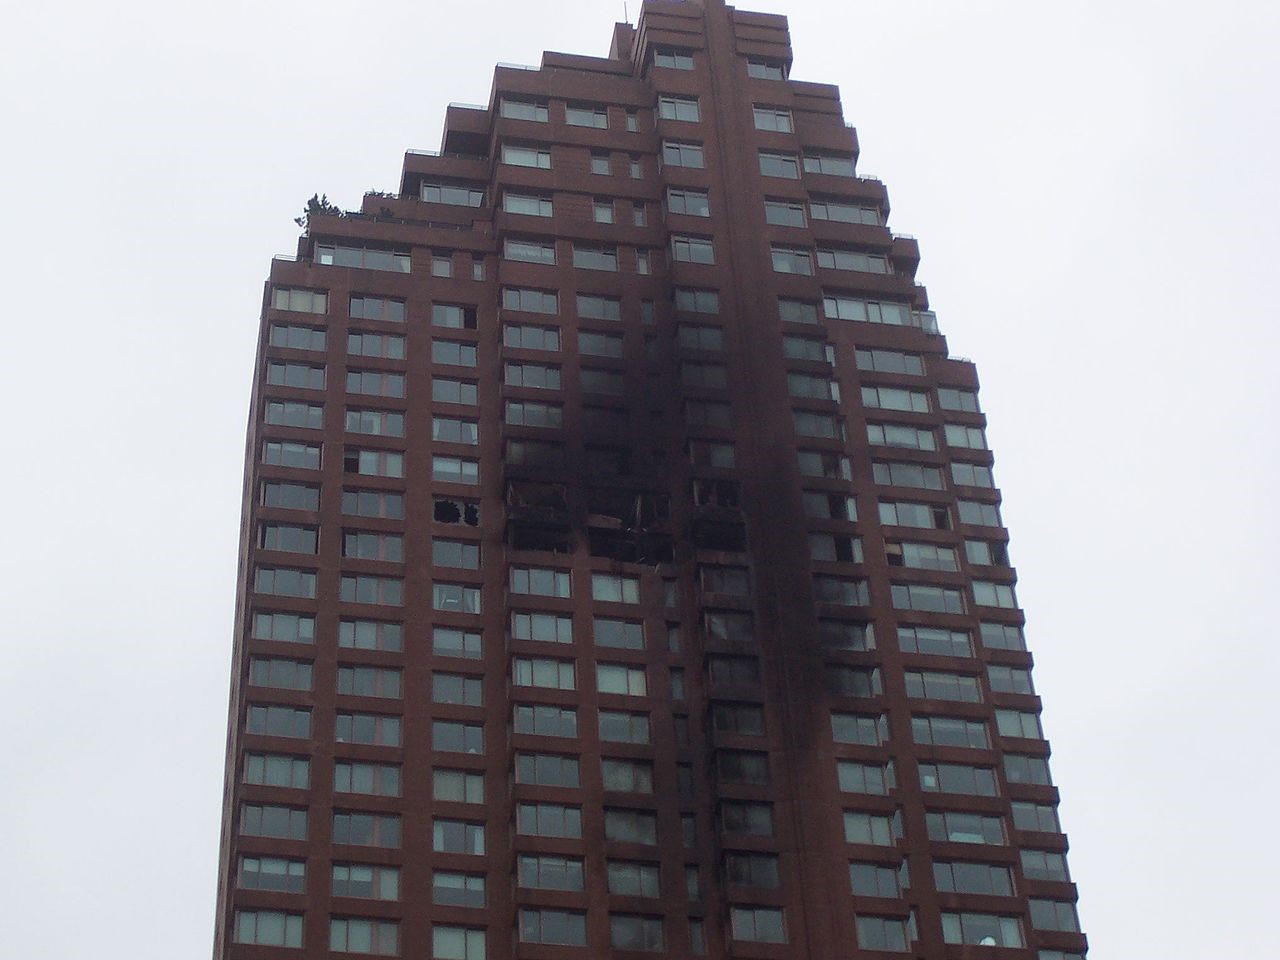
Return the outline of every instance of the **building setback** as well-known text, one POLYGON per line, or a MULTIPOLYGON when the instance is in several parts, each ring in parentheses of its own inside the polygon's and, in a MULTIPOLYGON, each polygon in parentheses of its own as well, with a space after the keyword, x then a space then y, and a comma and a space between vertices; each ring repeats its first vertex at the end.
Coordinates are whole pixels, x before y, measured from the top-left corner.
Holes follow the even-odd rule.
POLYGON ((785 18, 704 2, 645 1, 636 26, 617 25, 608 59, 547 52, 539 69, 498 66, 488 107, 449 106, 440 153, 407 152, 398 193, 366 195, 359 214, 313 209, 296 257, 273 260, 265 298, 249 428, 215 958, 378 956, 474 960, 644 956, 842 959, 865 955, 1071 960, 1084 956, 1027 651, 971 363, 951 357, 915 276, 917 242, 889 232, 885 185, 855 174, 858 146, 833 86, 788 80, 792 56, 785 18))

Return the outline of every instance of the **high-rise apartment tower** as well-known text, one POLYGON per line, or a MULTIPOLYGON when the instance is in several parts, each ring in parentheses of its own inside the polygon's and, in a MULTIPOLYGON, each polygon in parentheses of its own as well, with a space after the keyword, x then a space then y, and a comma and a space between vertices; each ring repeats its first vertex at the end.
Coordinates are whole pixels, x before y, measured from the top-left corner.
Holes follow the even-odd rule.
POLYGON ((833 86, 789 80, 792 57, 785 18, 737 11, 720 1, 647 0, 635 26, 617 25, 609 58, 546 53, 540 68, 497 67, 487 107, 449 106, 440 153, 406 153, 399 192, 367 195, 358 214, 314 204, 296 256, 274 260, 266 290, 249 432, 215 956, 221 960, 374 956, 468 960, 679 957, 834 960, 863 956, 1072 960, 1084 954, 1039 717, 972 363, 951 357, 915 276, 917 243, 889 232, 885 185, 855 173, 858 147, 833 86))

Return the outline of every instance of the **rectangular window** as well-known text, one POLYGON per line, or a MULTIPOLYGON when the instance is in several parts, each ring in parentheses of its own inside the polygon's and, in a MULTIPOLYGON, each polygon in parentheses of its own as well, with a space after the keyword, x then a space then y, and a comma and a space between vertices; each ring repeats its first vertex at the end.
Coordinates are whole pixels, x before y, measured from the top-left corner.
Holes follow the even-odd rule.
POLYGON ((599 129, 608 129, 607 107, 592 105, 581 105, 567 104, 565 110, 565 121, 567 125, 574 126, 589 127, 599 129))
POLYGON ((312 686, 312 662, 280 658, 251 657, 249 667, 249 684, 292 690, 310 690, 312 686))
POLYGON ((366 575, 344 574, 340 580, 340 599, 345 602, 376 604, 399 606, 403 604, 404 599, 403 580, 397 578, 381 577, 366 575))
POLYGON ((551 169, 551 155, 549 150, 532 147, 519 146, 510 144, 503 144, 501 148, 501 162, 505 164, 542 169, 551 169))
POLYGON ((500 103, 500 113, 503 118, 525 120, 544 123, 548 121, 548 110, 546 104, 503 97, 500 103))
POLYGON ((602 664, 597 664, 597 689, 602 693, 635 696, 647 696, 647 678, 644 668, 617 664, 602 664))
POLYGON ((653 66, 657 67, 689 71, 694 69, 693 53, 670 48, 655 48, 653 55, 653 66))
POLYGON ((574 788, 578 788, 581 784, 578 758, 556 754, 526 753, 517 752, 515 756, 515 782, 519 784, 574 788))
POLYGON ((675 309, 687 312, 714 315, 719 314, 719 296, 718 291, 681 288, 676 288, 674 302, 675 309))
POLYGON ((508 362, 504 367, 504 381, 507 385, 541 389, 561 389, 561 372, 559 367, 541 364, 508 362))
POLYGON ((703 145, 698 143, 664 140, 662 144, 662 160, 665 165, 675 167, 701 168, 705 167, 703 145))
POLYGON ((876 462, 873 466, 873 477, 876 483, 881 485, 910 487, 920 489, 939 490, 943 489, 941 473, 938 468, 919 464, 876 462))
POLYGON ((439 905, 483 908, 486 902, 485 877, 482 875, 436 870, 432 874, 432 903, 439 905))
POLYGON ((542 241, 507 239, 504 243, 504 260, 554 265, 556 262, 555 241, 542 241))
POLYGON ((867 423, 868 442, 874 446, 931 451, 936 450, 936 442, 932 430, 928 428, 920 428, 903 424, 881 423, 867 423))
POLYGON ((947 445, 951 447, 982 450, 988 449, 983 428, 956 424, 944 424, 944 438, 947 445))
POLYGON ((556 328, 522 325, 514 325, 508 324, 503 326, 503 341, 505 346, 528 349, 552 351, 558 351, 560 347, 560 334, 556 328))
POLYGON ((604 247, 583 246, 575 243, 573 247, 573 265, 578 268, 616 272, 618 268, 616 248, 604 247))
POLYGON ((353 666, 339 665, 337 677, 337 690, 338 694, 393 699, 399 699, 402 695, 402 675, 400 669, 368 666, 353 666))
POLYGON ((605 742, 645 744, 650 743, 650 724, 648 714, 601 710, 598 717, 600 739, 605 742))
POLYGON ((834 269, 884 274, 893 273, 889 260, 885 255, 869 254, 852 250, 828 248, 820 248, 817 252, 817 265, 826 269, 834 269))
POLYGON ((342 513, 353 516, 376 517, 391 519, 403 519, 404 494, 365 490, 351 490, 343 489, 342 494, 342 513))
POLYGON ((439 455, 432 455, 432 479, 437 481, 471 485, 478 485, 479 461, 439 455))
POLYGON ((986 488, 994 488, 993 476, 990 467, 967 463, 953 462, 951 466, 952 478, 956 485, 986 488))
POLYGON ((922 529, 948 529, 949 525, 946 507, 941 504, 930 504, 895 501, 881 501, 878 505, 878 514, 880 523, 889 526, 901 526, 922 529))
POLYGON ((321 446, 287 441, 264 441, 262 459, 263 464, 310 470, 319 469, 321 457, 321 446))
POLYGON ((513 593, 519 594, 567 598, 571 596, 570 575, 568 571, 563 571, 541 568, 512 567, 510 571, 510 588, 513 593))
MULTIPOLYGON (((384 436, 398 438, 404 438, 404 414, 398 411, 347 409, 345 413, 345 428, 347 432, 372 436, 384 436)), ((396 375, 399 379, 403 390, 403 375, 396 375)))
POLYGON ((1001 817, 958 811, 928 811, 926 817, 929 840, 990 845, 1001 845, 1006 842, 1003 823, 1001 817))
POLYGON ((837 764, 838 783, 841 792, 886 796, 889 790, 896 787, 893 764, 867 764, 841 760, 837 764))
POLYGON ((567 616, 544 613, 530 613, 514 612, 512 616, 512 635, 514 639, 559 643, 572 643, 572 619, 567 616))
POLYGON ((302 893, 305 889, 305 861, 273 857, 240 857, 237 886, 242 889, 260 890, 291 893, 302 893))
POLYGON ((582 838, 581 812, 580 807, 554 803, 526 803, 517 803, 516 810, 516 834, 551 838, 578 839, 582 838))
POLYGON ((335 763, 334 790, 340 793, 358 793, 378 796, 399 797, 401 793, 401 767, 397 764, 380 764, 339 761, 335 763))
POLYGON ((919 768, 922 789, 928 792, 952 793, 979 796, 998 796, 998 787, 994 770, 988 768, 976 767, 958 764, 934 763, 920 763, 919 768))
POLYGON ((349 246, 332 243, 317 243, 315 247, 314 262, 323 265, 333 265, 405 273, 410 273, 410 256, 408 252, 349 246))
POLYGON ((813 275, 813 264, 809 253, 806 249, 779 247, 771 247, 771 253, 773 268, 775 272, 790 274, 807 275, 813 275))
POLYGON ((478 444, 478 423, 475 421, 448 417, 432 416, 432 437, 433 441, 456 443, 474 446, 478 444))
POLYGON ((871 225, 879 225, 884 221, 879 207, 870 207, 832 199, 813 199, 809 202, 812 219, 871 225))
POLYGON ((508 213, 548 218, 553 216, 553 202, 551 198, 541 196, 516 194, 506 191, 503 195, 503 210, 508 213))
POLYGON ((397 922, 356 918, 346 918, 332 917, 330 921, 329 950, 383 956, 397 956, 399 952, 399 927, 397 922))
POLYGON ((514 733, 563 738, 576 738, 578 730, 576 709, 551 705, 530 705, 518 704, 513 707, 513 727, 514 733))
POLYGON ((331 869, 331 892, 334 896, 349 897, 389 901, 398 901, 400 897, 400 871, 397 867, 344 863, 334 863, 331 869))
POLYGON ((698 122, 700 118, 698 99, 663 94, 658 97, 658 114, 661 119, 691 122, 698 122))
POLYGON ((315 635, 315 622, 313 617, 295 614, 264 612, 255 612, 253 619, 252 635, 254 639, 296 643, 313 643, 315 635))
POLYGON ((319 314, 328 313, 328 296, 326 292, 296 288, 280 287, 274 287, 272 291, 272 309, 319 314))
POLYGON ((755 129, 761 130, 788 133, 793 132, 793 122, 790 110, 783 108, 753 105, 753 116, 755 129))
POLYGON ((264 910, 235 910, 234 942, 238 943, 277 947, 301 948, 303 936, 303 914, 264 910))
POLYGON ((323 352, 326 348, 326 334, 323 329, 294 325, 271 324, 269 332, 269 345, 289 349, 323 352))
POLYGON ((316 595, 316 575, 314 571, 269 567, 258 567, 255 572, 254 588, 257 593, 281 596, 314 599, 316 595))
POLYGON ((986 725, 981 721, 939 716, 918 716, 912 716, 912 734, 914 743, 944 746, 966 747, 986 749, 990 748, 990 741, 986 725))
POLYGON ((519 854, 517 860, 517 882, 520 887, 534 889, 574 891, 581 891, 585 890, 582 859, 542 854, 519 854))
POLYGON ((293 840, 305 840, 307 836, 307 811, 303 809, 269 804, 244 804, 241 809, 240 824, 241 835, 293 840))
POLYGON ((289 707, 249 704, 246 711, 246 731, 251 734, 299 738, 310 737, 311 721, 310 709, 289 707))
POLYGON ((989 914, 944 912, 942 918, 944 942, 950 944, 966 944, 1018 948, 1025 946, 1019 919, 1015 917, 1006 917, 989 914))
POLYGON ((382 650, 397 652, 403 650, 403 628, 401 624, 362 620, 344 620, 339 623, 339 647, 355 649, 382 650))
POLYGON ((477 347, 473 344, 447 340, 433 339, 431 346, 431 357, 432 363, 470 367, 474 368, 477 364, 477 347))
POLYGON ((528 686, 548 689, 571 690, 576 689, 575 665, 573 661, 544 658, 516 657, 512 659, 512 683, 518 686, 528 686))
POLYGON ((799 164, 797 159, 794 155, 773 153, 762 151, 759 154, 759 170, 762 175, 795 180, 799 178, 799 164))
POLYGON ((706 238, 687 236, 673 236, 671 240, 671 246, 673 261, 710 264, 715 263, 714 248, 712 241, 706 238))
POLYGON ((776 225, 804 227, 806 223, 803 203, 795 201, 769 200, 765 199, 765 205, 766 223, 776 225))
POLYGON ((263 754, 247 753, 244 760, 244 782, 250 784, 297 789, 307 789, 309 785, 310 762, 307 758, 273 754, 263 754))
POLYGON ((267 425, 315 429, 323 429, 324 411, 323 406, 290 401, 267 401, 264 420, 267 425))
POLYGON ((592 598, 597 601, 626 603, 633 604, 639 603, 639 580, 636 578, 610 574, 592 573, 592 598))
POLYGON ((669 187, 667 191, 667 208, 670 213, 704 217, 710 217, 708 192, 691 188, 683 188, 669 187))
POLYGON ((405 338, 401 336, 358 332, 349 332, 347 342, 347 353, 352 356, 363 356, 388 359, 405 359, 405 338))
POLYGON ((436 960, 486 960, 486 931, 482 929, 475 929, 437 924, 432 926, 432 957, 436 960))
POLYGON ((459 770, 435 769, 433 773, 432 786, 432 798, 439 801, 475 804, 484 803, 484 779, 483 774, 459 770))
POLYGON ((521 942, 578 946, 586 946, 585 913, 547 908, 527 908, 521 907, 518 916, 518 938, 521 942))
POLYGON ((479 659, 482 654, 481 634, 457 628, 437 626, 433 628, 432 641, 432 651, 435 656, 455 657, 465 659, 479 659))
POLYGON ((353 319, 361 319, 400 323, 405 321, 406 313, 405 302, 401 300, 354 294, 349 298, 349 316, 353 319))
MULTIPOLYGON (((831 722, 833 740, 837 743, 858 744, 872 746, 879 746, 888 741, 888 721, 884 715, 873 716, 838 713, 832 713, 831 722)), ((868 690, 868 695, 879 692, 868 690)))
POLYGON ((338 743, 351 743, 371 745, 397 747, 401 745, 402 722, 400 717, 387 715, 359 713, 339 713, 336 718, 335 738, 338 743))
POLYGON ((465 753, 476 755, 484 753, 484 732, 483 725, 441 720, 434 720, 432 724, 432 749, 438 751, 465 753))
POLYGON ((484 205, 485 193, 483 189, 467 187, 463 185, 440 183, 431 183, 423 182, 421 190, 421 199, 426 202, 432 202, 458 206, 479 207, 484 205))
POLYGON ((433 850, 437 852, 476 855, 485 855, 485 836, 483 824, 441 819, 434 819, 433 824, 433 850))

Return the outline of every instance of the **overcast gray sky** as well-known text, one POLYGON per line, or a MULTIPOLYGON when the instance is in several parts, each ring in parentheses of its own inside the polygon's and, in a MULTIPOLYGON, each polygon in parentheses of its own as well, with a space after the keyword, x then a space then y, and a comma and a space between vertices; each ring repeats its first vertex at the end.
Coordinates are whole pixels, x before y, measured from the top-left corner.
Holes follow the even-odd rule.
MULTIPOLYGON (((1274 2, 759 2, 740 6, 790 15, 797 78, 838 84, 863 146, 862 168, 889 183, 893 229, 920 237, 921 273, 953 352, 977 360, 1045 718, 1093 960, 1260 957, 1274 950, 1277 837, 1276 615, 1263 607, 1276 575, 1277 319, 1272 300, 1280 218, 1277 166, 1280 23, 1274 2)), ((0 559, 4 657, 0 662, 0 863, 0 957, 204 958, 211 945, 245 419, 262 286, 272 255, 295 250, 294 218, 313 191, 353 207, 367 188, 395 190, 404 148, 436 148, 446 101, 487 102, 494 61, 538 63, 543 48, 605 55, 618 2, 153 2, 5 4, 0 32, 2 342, 0 384, 8 423, 2 480, 10 547, 0 559)))

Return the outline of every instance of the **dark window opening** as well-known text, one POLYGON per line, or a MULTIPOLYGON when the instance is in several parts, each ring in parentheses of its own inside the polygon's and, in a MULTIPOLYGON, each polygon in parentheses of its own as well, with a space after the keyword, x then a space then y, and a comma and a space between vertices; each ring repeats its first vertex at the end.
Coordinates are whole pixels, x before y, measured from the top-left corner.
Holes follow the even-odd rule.
POLYGON ((738 485, 735 481, 721 480, 698 479, 693 482, 693 495, 695 506, 716 506, 730 508, 737 508, 740 502, 738 485))
POLYGON ((433 518, 436 522, 448 524, 463 524, 474 527, 479 525, 479 507, 477 503, 454 499, 440 498, 435 498, 433 502, 433 518))
POLYGON ((691 526, 691 538, 696 549, 704 550, 742 552, 746 549, 745 525, 738 523, 702 520, 695 520, 691 526))

